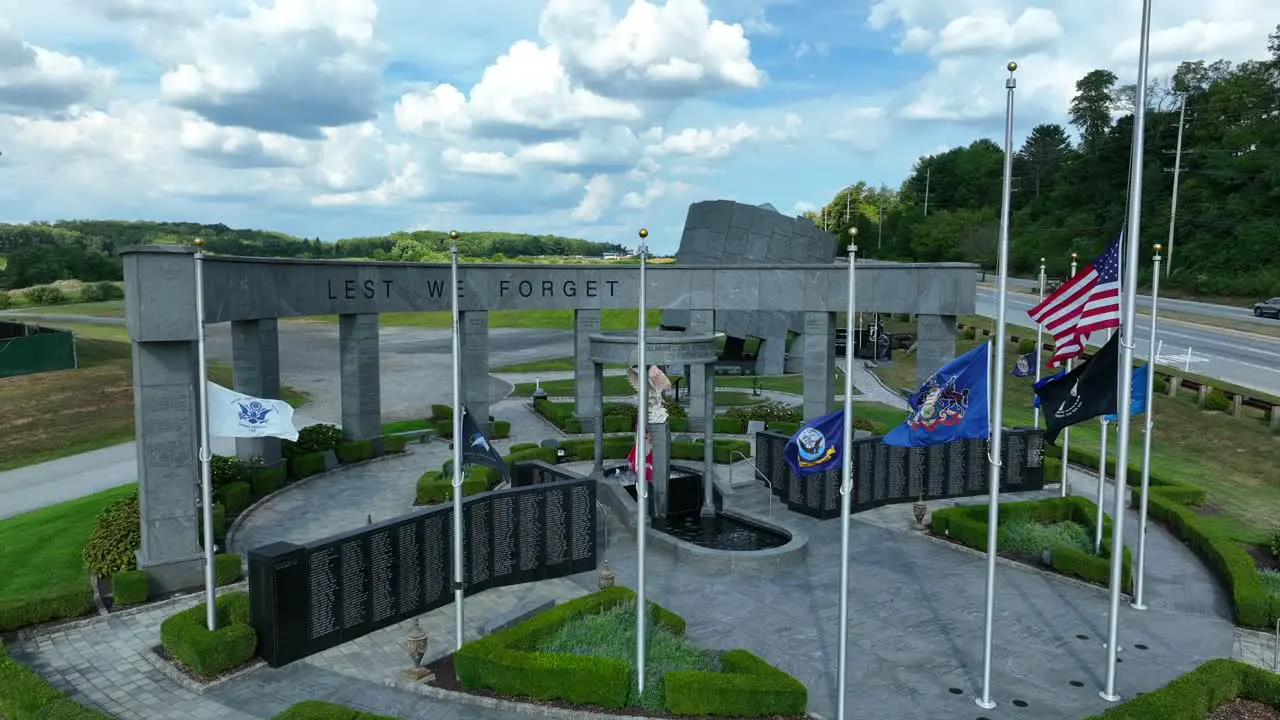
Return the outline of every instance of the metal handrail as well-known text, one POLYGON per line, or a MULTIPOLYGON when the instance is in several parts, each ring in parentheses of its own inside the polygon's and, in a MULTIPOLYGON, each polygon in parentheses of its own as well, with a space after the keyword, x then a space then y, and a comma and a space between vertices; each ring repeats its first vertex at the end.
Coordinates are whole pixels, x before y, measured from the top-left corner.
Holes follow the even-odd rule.
POLYGON ((604 541, 603 556, 606 562, 608 557, 608 545, 609 541, 608 526, 608 519, 609 513, 606 507, 597 499, 595 502, 598 511, 604 514, 603 532, 604 536, 604 541))
MULTIPOLYGON (((759 470, 753 463, 751 467, 755 475, 767 485, 769 490, 768 503, 768 517, 772 520, 772 505, 773 491, 771 481, 765 476, 759 470)), ((743 453, 739 451, 731 451, 729 467, 730 474, 729 481, 731 488, 733 484, 733 458, 735 455, 740 457, 745 461, 750 461, 751 459, 743 453)))

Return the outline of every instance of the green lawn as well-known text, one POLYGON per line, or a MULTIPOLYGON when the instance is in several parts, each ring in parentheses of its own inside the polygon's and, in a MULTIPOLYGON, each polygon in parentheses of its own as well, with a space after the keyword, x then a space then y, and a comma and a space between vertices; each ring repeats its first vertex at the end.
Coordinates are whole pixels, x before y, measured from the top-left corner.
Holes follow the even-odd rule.
POLYGON ((764 402, 767 398, 760 396, 755 396, 748 392, 734 391, 716 391, 714 394, 715 405, 719 407, 738 407, 754 405, 764 402))
MULTIPOLYGON (((603 376, 604 396, 633 396, 637 394, 637 390, 633 387, 624 375, 603 376)), ((541 387, 552 397, 573 397, 575 390, 575 380, 567 378, 563 379, 541 381, 541 387)), ((517 383, 515 387, 514 395, 521 397, 532 397, 534 390, 539 386, 535 383, 517 383)))
POLYGON ((81 558, 83 547, 93 529, 96 517, 103 508, 112 502, 135 492, 136 486, 131 484, 37 510, 0 521, 0 579, 0 605, 17 602, 30 602, 45 595, 68 591, 89 584, 81 558))
MULTIPOLYGON (((1158 392, 1154 402, 1155 434, 1152 445, 1152 471, 1160 477, 1203 487, 1208 491, 1208 501, 1219 513, 1205 519, 1224 524, 1241 542, 1262 543, 1280 528, 1280 472, 1280 444, 1263 421, 1256 417, 1235 418, 1199 410, 1191 393, 1183 393, 1175 399, 1158 392)), ((1014 378, 1009 374, 1018 354, 1011 348, 1005 352, 1004 426, 1031 426, 1033 417, 1031 378, 1014 378)), ((902 354, 890 365, 881 365, 873 371, 891 388, 915 387, 915 357, 902 354)), ((1100 450, 1100 423, 1088 420, 1072 429, 1070 446, 1096 452, 1100 450)), ((1132 424, 1129 455, 1132 466, 1141 466, 1144 420, 1139 415, 1132 424)), ((979 341, 960 339, 957 343, 957 355, 975 347, 979 341)), ((1117 443, 1113 429, 1108 451, 1114 453, 1117 443)), ((963 318, 962 323, 979 322, 978 318, 963 318)), ((1046 451, 1060 456, 1060 448, 1046 451)))
POLYGON ((107 317, 124 318, 124 300, 113 300, 108 301, 85 303, 70 303, 61 305, 17 307, 13 309, 35 314, 48 315, 80 315, 98 317, 107 317))
MULTIPOLYGON (((510 373, 566 372, 570 372, 576 370, 575 359, 569 356, 511 364, 491 368, 490 372, 495 374, 510 373)), ((606 364, 604 369, 625 369, 627 365, 611 364, 606 364)))
POLYGON ((432 428, 432 422, 426 419, 411 419, 407 420, 384 422, 381 426, 381 435, 388 435, 397 433, 424 430, 432 428))

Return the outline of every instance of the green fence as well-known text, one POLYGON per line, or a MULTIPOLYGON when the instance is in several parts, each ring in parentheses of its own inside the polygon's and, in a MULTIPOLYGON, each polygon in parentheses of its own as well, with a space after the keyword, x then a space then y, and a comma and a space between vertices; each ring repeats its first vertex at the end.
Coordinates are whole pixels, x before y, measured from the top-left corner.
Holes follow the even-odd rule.
POLYGON ((77 366, 73 333, 67 331, 0 321, 0 377, 7 377, 59 370, 73 369, 77 366))

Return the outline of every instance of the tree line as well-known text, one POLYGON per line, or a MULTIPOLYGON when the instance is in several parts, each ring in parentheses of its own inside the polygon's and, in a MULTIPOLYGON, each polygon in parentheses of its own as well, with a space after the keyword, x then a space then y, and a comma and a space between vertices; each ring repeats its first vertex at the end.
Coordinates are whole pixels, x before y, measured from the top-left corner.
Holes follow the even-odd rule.
MULTIPOLYGON (((1264 58, 1235 64, 1225 60, 1182 62, 1170 77, 1153 79, 1147 88, 1142 179, 1141 274, 1148 279, 1154 243, 1168 244, 1176 161, 1179 165, 1173 256, 1166 286, 1190 295, 1251 297, 1280 295, 1280 25, 1269 39, 1264 58), (1176 153, 1180 123, 1182 131, 1181 154, 1176 153)), ((1115 72, 1098 68, 1081 77, 1068 112, 1069 128, 1055 123, 1036 125, 1015 152, 1013 172, 1010 233, 1010 272, 1034 277, 1043 256, 1050 277, 1067 277, 1072 252, 1087 262, 1118 235, 1126 222, 1136 86, 1121 84, 1115 72)), ((824 208, 806 215, 844 240, 850 227, 858 227, 860 254, 895 260, 975 262, 992 269, 996 265, 1003 172, 1003 148, 986 138, 918 160, 899 189, 874 189, 859 181, 836 195, 824 208)))
MULTIPOLYGON (((395 233, 385 236, 348 238, 332 242, 297 237, 274 231, 229 228, 225 225, 176 222, 75 220, 21 224, 0 224, 0 290, 30 287, 70 279, 92 282, 122 280, 121 249, 135 245, 190 245, 197 237, 203 240, 206 253, 224 255, 291 258, 396 260, 429 262, 448 261, 450 246, 448 232, 428 230, 395 233)), ((464 232, 458 242, 460 255, 472 260, 502 261, 512 259, 546 260, 561 257, 596 257, 625 251, 621 245, 558 236, 488 232, 464 232)))

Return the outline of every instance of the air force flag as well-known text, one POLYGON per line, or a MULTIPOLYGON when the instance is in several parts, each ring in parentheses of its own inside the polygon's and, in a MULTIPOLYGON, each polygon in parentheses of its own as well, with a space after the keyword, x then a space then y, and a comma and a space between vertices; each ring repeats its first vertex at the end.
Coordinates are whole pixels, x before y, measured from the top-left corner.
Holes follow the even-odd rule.
POLYGON ((786 444, 783 455, 797 476, 803 476, 839 468, 841 463, 840 453, 843 441, 844 410, 842 409, 806 422, 786 444))
POLYGON ((207 382, 209 434, 224 437, 252 438, 273 437, 296 441, 299 434, 293 424, 293 408, 283 400, 256 398, 229 390, 211 382, 207 382))
POLYGON ((988 391, 990 343, 985 343, 957 358, 936 372, 909 400, 911 411, 904 423, 890 431, 883 439, 883 444, 895 446, 921 447, 963 439, 989 437, 988 391))

